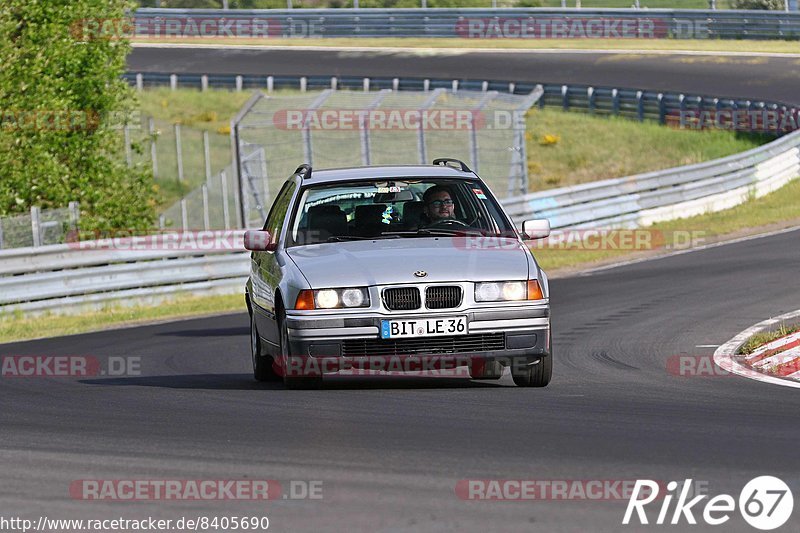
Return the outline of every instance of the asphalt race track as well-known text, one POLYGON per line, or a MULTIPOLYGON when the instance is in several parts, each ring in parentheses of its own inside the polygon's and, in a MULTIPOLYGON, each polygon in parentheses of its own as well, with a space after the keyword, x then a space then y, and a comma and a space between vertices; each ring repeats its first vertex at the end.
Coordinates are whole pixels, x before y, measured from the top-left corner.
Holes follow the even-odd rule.
POLYGON ((600 86, 679 91, 725 97, 778 100, 788 103, 800 103, 800 57, 761 57, 707 56, 676 54, 653 54, 570 52, 489 52, 476 53, 416 50, 368 51, 246 49, 136 48, 129 57, 128 66, 130 72, 187 73, 204 74, 233 74, 354 76, 480 79, 558 83, 596 84, 600 86))
MULTIPOLYGON (((800 420, 795 390, 727 376, 675 376, 672 355, 710 356, 716 346, 757 321, 799 308, 796 290, 800 266, 800 229, 551 282, 555 355, 554 380, 542 390, 515 388, 508 375, 498 382, 458 378, 382 377, 333 377, 322 391, 286 391, 281 385, 257 384, 250 375, 248 320, 245 313, 0 346, 1 355, 73 355, 141 358, 141 376, 81 378, 3 378, 0 393, 0 503, 7 513, 30 518, 163 518, 267 515, 275 531, 540 531, 544 532, 691 531, 754 531, 737 512, 724 526, 621 526, 627 501, 463 501, 454 490, 460 479, 600 480, 697 480, 700 492, 738 496, 745 483, 758 475, 777 475, 800 495, 800 456, 797 452, 800 420), (68 495, 71 482, 84 479, 268 479, 281 481, 285 495, 291 480, 322 481, 322 500, 104 502, 76 500, 68 495)), ((485 77, 537 78, 547 71, 505 71, 495 64, 485 77)), ((420 59, 416 72, 426 76, 436 70, 420 59)), ((784 86, 775 86, 768 96, 787 99, 784 86)), ((710 75, 697 89, 709 92, 716 81, 710 75)), ((727 89, 747 94, 754 87, 730 84, 727 89)), ((797 531, 797 517, 779 531, 797 531)), ((214 56, 205 63, 209 69, 223 61, 214 56)), ((131 64, 147 61, 137 49, 131 64)), ((170 58, 166 54, 153 69, 161 70, 170 58)), ((648 508, 652 523, 661 503, 648 508)), ((456 67, 439 75, 458 75, 456 67)))

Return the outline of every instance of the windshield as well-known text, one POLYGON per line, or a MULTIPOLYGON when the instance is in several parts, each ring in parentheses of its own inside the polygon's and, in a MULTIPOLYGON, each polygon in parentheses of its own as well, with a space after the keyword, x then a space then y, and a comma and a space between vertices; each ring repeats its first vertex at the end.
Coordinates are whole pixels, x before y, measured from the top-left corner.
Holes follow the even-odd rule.
POLYGON ((349 240, 385 238, 414 238, 438 235, 516 235, 515 230, 501 213, 496 202, 480 180, 452 180, 436 178, 383 178, 374 181, 366 180, 304 187, 291 224, 286 246, 292 246, 349 240))

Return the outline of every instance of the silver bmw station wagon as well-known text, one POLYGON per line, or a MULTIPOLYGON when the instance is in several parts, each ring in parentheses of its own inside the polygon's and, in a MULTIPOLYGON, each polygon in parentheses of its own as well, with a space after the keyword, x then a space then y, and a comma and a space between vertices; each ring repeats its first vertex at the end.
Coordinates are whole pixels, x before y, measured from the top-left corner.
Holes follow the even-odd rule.
POLYGON ((431 165, 363 167, 312 171, 312 167, 302 164, 280 189, 262 229, 245 232, 245 247, 251 251, 251 268, 245 296, 251 320, 251 346, 254 377, 261 381, 282 378, 287 388, 321 387, 323 375, 355 369, 388 372, 463 370, 472 379, 500 379, 506 367, 518 386, 541 387, 548 385, 553 371, 548 281, 524 240, 546 238, 550 231, 548 220, 527 220, 519 233, 485 183, 460 160, 438 159, 431 165))

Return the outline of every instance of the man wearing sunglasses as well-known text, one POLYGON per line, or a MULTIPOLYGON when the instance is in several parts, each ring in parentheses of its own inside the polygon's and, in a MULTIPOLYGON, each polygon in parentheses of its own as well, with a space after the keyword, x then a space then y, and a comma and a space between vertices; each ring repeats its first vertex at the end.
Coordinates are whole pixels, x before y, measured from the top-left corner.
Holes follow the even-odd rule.
POLYGON ((423 196, 424 207, 423 212, 432 225, 441 221, 454 219, 454 204, 450 190, 446 187, 441 185, 435 185, 426 190, 423 196))

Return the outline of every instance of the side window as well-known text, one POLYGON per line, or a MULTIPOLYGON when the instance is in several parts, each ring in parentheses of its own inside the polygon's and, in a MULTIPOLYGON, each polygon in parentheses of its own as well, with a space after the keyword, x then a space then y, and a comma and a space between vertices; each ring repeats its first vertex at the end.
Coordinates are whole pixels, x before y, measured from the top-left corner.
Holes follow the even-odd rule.
POLYGON ((296 185, 294 181, 290 181, 285 183, 278 195, 276 200, 271 209, 264 226, 263 229, 269 231, 271 236, 274 238, 278 237, 284 223, 296 185))

